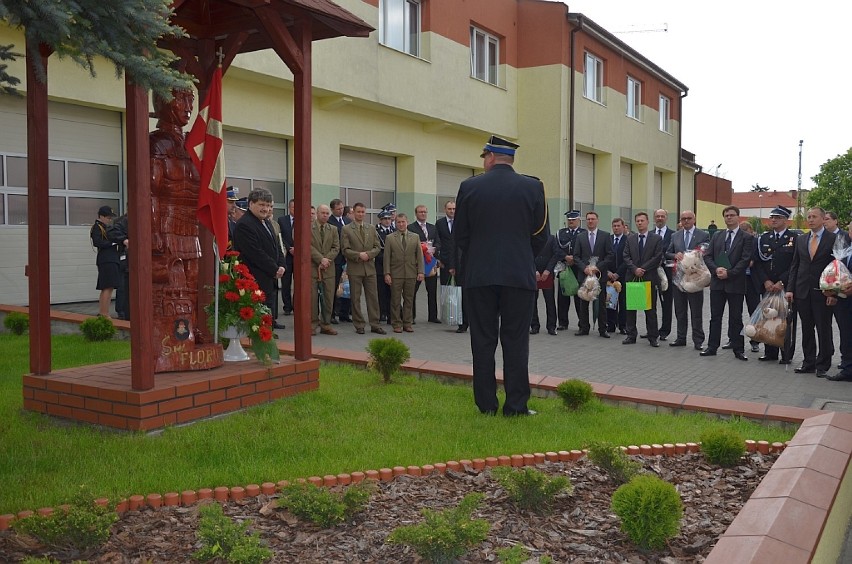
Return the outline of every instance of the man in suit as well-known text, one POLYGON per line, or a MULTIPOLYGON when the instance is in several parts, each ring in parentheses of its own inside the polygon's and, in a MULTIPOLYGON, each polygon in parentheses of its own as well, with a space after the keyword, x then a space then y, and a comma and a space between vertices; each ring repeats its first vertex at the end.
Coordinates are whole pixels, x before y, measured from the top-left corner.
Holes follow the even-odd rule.
POLYGON ((379 313, 375 261, 375 257, 379 254, 380 248, 377 234, 375 228, 365 223, 366 208, 364 204, 359 202, 353 206, 353 221, 343 228, 342 250, 346 256, 347 272, 350 284, 352 319, 357 334, 365 334, 365 320, 361 308, 361 295, 363 290, 367 306, 367 317, 372 333, 386 334, 385 330, 379 325, 379 313))
POLYGON ((228 247, 229 249, 233 248, 233 233, 238 217, 235 217, 236 203, 239 199, 239 188, 235 186, 228 186, 226 194, 227 202, 228 226, 228 247))
MULTIPOLYGON (((456 205, 455 201, 451 200, 445 203, 444 208, 445 217, 443 217, 436 222, 436 227, 441 244, 440 269, 440 282, 442 286, 448 285, 452 276, 455 285, 463 288, 459 266, 460 254, 457 247, 453 233, 453 226, 455 218, 456 205)), ((468 325, 465 311, 466 305, 462 295, 462 321, 457 328, 456 333, 463 333, 467 331, 468 325)))
POLYGON ((555 275, 548 267, 552 256, 552 234, 545 243, 535 260, 537 290, 533 306, 533 313, 530 328, 530 334, 534 335, 540 333, 540 321, 538 311, 538 299, 539 293, 543 296, 546 313, 546 329, 548 334, 552 336, 557 335, 557 317, 555 293, 555 275))
MULTIPOLYGON (((612 220, 613 260, 607 275, 610 282, 618 282, 623 285, 625 283, 627 270, 623 257, 627 239, 627 232, 625 223, 622 218, 618 217, 612 220)), ((621 335, 626 335, 626 307, 625 302, 626 288, 622 287, 622 291, 618 294, 617 309, 608 309, 607 322, 607 333, 615 333, 616 328, 621 335)))
POLYGON ((413 332, 413 304, 415 292, 415 283, 424 279, 424 259, 419 237, 408 230, 408 219, 406 214, 399 213, 396 218, 396 231, 388 236, 385 243, 384 256, 384 282, 391 287, 390 305, 391 321, 394 333, 413 332), (400 301, 402 301, 402 313, 400 316, 400 301))
POLYGON ((832 253, 836 235, 824 228, 825 212, 822 208, 815 207, 808 210, 806 218, 810 233, 797 238, 789 275, 789 282, 786 295, 788 300, 794 300, 801 323, 802 346, 804 357, 802 365, 794 370, 795 373, 816 373, 816 377, 827 377, 834 351, 833 334, 831 323, 832 307, 836 306, 837 297, 824 295, 819 289, 819 279, 824 269, 833 259, 832 253))
POLYGON ((281 282, 281 290, 283 309, 284 315, 291 315, 293 310, 292 293, 292 289, 294 254, 295 249, 293 236, 294 230, 294 223, 295 203, 294 199, 290 199, 288 203, 288 214, 280 217, 277 220, 281 236, 282 242, 286 251, 285 260, 287 270, 281 282))
MULTIPOLYGON (((663 258, 663 238, 653 232, 649 232, 649 218, 647 212, 639 212, 633 217, 638 232, 629 234, 624 251, 624 261, 627 273, 627 281, 651 281, 651 308, 645 311, 646 333, 651 347, 659 347, 658 339, 659 334, 656 311, 657 289, 659 285, 658 268, 663 258)), ((628 345, 636 343, 638 333, 636 323, 638 313, 634 310, 628 310, 626 316, 627 336, 621 343, 628 345)), ((624 292, 628 291, 625 284, 624 292)))
MULTIPOLYGON (((757 242, 756 255, 753 259, 752 276, 764 293, 773 292, 783 292, 788 285, 789 271, 792 264, 798 232, 788 229, 788 221, 793 211, 783 206, 778 206, 769 213, 769 222, 772 229, 761 234, 757 242)), ((764 355, 758 358, 759 361, 777 361, 781 352, 780 364, 789 364, 791 359, 784 357, 783 350, 768 344, 764 344, 764 355)))
MULTIPOLYGON (((558 261, 565 261, 566 268, 570 268, 576 277, 578 273, 574 260, 574 242, 578 234, 585 230, 579 226, 581 213, 577 210, 570 210, 564 214, 566 218, 566 227, 559 230, 552 240, 552 253, 551 262, 547 269, 553 272, 558 261)), ((566 330, 569 324, 569 315, 571 300, 571 296, 563 296, 558 287, 558 280, 556 280, 557 308, 558 330, 566 330)), ((580 306, 575 301, 575 310, 580 306)), ((581 299, 574 296, 575 300, 581 299)))
MULTIPOLYGON (((286 258, 288 251, 283 241, 278 223, 274 221, 273 212, 274 214, 274 201, 268 211, 265 221, 268 229, 272 231, 274 237, 285 260, 285 277, 287 273, 286 268, 286 258)), ((279 293, 281 280, 275 281, 274 306, 271 312, 274 319, 273 328, 285 329, 285 325, 278 322, 279 314, 279 293)))
POLYGON ((337 231, 329 222, 331 211, 327 205, 320 205, 317 211, 317 220, 311 225, 311 248, 312 280, 322 288, 323 306, 320 311, 318 291, 311 289, 311 316, 312 332, 315 336, 319 332, 328 335, 336 335, 337 331, 330 325, 336 287, 334 284, 335 278, 334 260, 340 252, 340 243, 337 231))
MULTIPOLYGON (((433 246, 435 256, 440 258, 441 254, 441 240, 439 236, 435 225, 427 222, 428 208, 422 204, 415 207, 416 221, 408 225, 408 229, 419 236, 420 241, 429 243, 433 246)), ((428 310, 428 321, 432 323, 442 323, 438 318, 437 292, 438 282, 438 278, 434 268, 429 275, 425 277, 424 285, 426 285, 428 310)), ((416 295, 422 283, 418 281, 415 287, 415 302, 413 308, 413 315, 416 320, 416 295)))
MULTIPOLYGON (((234 247, 240 253, 240 257, 247 266, 265 295, 265 304, 273 313, 276 299, 276 281, 283 277, 285 270, 285 260, 280 245, 266 220, 271 212, 273 199, 271 193, 264 189, 256 189, 251 191, 248 197, 248 212, 243 215, 237 223, 234 233, 234 247)), ((275 328, 283 328, 283 326, 275 322, 275 328)))
POLYGON ((661 310, 661 320, 659 326, 659 339, 664 342, 670 334, 673 314, 673 298, 672 269, 673 263, 665 258, 665 252, 669 247, 672 237, 675 231, 667 227, 667 211, 664 209, 659 209, 654 212, 654 232, 663 238, 663 244, 664 256, 663 265, 665 274, 668 282, 666 291, 659 290, 659 295, 661 310))
MULTIPOLYGON (((582 284, 587 276, 597 276, 602 285, 602 294, 597 298, 598 316, 598 331, 600 336, 604 338, 611 338, 606 329, 606 302, 605 287, 609 269, 614 259, 614 252, 610 233, 603 230, 598 230, 598 213, 590 210, 586 215, 586 230, 578 234, 575 240, 574 257, 579 274, 578 281, 582 284), (594 267, 590 263, 590 258, 597 258, 597 263, 594 267)), ((579 331, 574 334, 577 336, 588 335, 591 327, 589 319, 589 302, 580 298, 576 301, 579 331)))
MULTIPOLYGON (((342 250, 342 231, 344 226, 352 221, 343 214, 344 206, 343 201, 339 199, 332 199, 329 204, 332 214, 328 222, 337 228, 342 250)), ((342 321, 350 321, 350 312, 348 307, 341 308, 339 300, 336 296, 331 320, 331 324, 338 324, 338 318, 342 321)), ((343 272, 343 268, 346 263, 346 258, 342 251, 335 260, 335 288, 339 285, 341 276, 343 272)))
POLYGON ((700 356, 716 356, 721 340, 722 319, 726 305, 728 309, 728 336, 735 358, 745 361, 749 360, 744 353, 744 339, 741 333, 743 326, 742 317, 744 300, 747 287, 746 271, 752 258, 755 247, 754 237, 740 229, 739 207, 728 206, 722 210, 726 229, 717 231, 704 257, 704 261, 711 273, 710 296, 711 315, 709 336, 707 349, 701 352, 700 356))
POLYGON ((499 339, 503 353, 503 370, 506 399, 502 412, 506 416, 535 414, 526 406, 530 395, 529 376, 529 329, 536 286, 534 260, 549 236, 548 216, 544 187, 540 180, 516 173, 512 166, 517 145, 492 135, 482 152, 484 173, 461 182, 456 200, 455 241, 465 257, 464 271, 465 299, 469 301, 474 396, 477 407, 485 414, 496 414, 498 407, 495 354, 499 339), (511 218, 495 228, 494 218, 511 218))
MULTIPOLYGON (((704 293, 703 289, 697 292, 686 292, 672 284, 673 303, 677 324, 677 335, 675 340, 669 344, 673 347, 686 346, 687 341, 688 313, 691 320, 692 334, 692 340, 695 350, 702 350, 705 337, 703 326, 703 315, 704 293)), ((709 235, 704 231, 696 227, 696 216, 692 210, 683 210, 680 215, 681 228, 671 237, 665 256, 668 261, 682 262, 685 252, 695 250, 699 245, 709 242, 709 235)))
POLYGON ((380 245, 380 251, 376 258, 375 263, 377 275, 377 288, 380 313, 380 320, 391 324, 390 302, 391 292, 390 285, 385 283, 384 260, 384 251, 387 237, 397 229, 392 225, 392 213, 387 210, 383 209, 378 214, 379 222, 376 226, 376 230, 380 245))
MULTIPOLYGON (((840 289, 848 298, 838 299, 834 306, 834 314, 839 327, 841 360, 838 374, 826 376, 828 380, 835 381, 852 380, 852 282, 840 289)), ((841 231, 836 237, 844 237, 848 243, 852 242, 852 223, 846 232, 841 231)), ((852 254, 843 260, 848 270, 852 271, 852 254)))

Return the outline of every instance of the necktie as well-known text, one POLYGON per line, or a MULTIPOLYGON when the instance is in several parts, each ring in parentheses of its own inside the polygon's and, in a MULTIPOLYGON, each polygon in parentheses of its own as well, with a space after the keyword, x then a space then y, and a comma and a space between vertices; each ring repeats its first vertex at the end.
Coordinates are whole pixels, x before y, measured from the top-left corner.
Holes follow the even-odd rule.
POLYGON ((429 236, 427 227, 426 227, 425 223, 421 223, 420 226, 423 233, 426 239, 427 241, 429 237, 429 236))
POLYGON ((658 235, 662 237, 663 235, 663 231, 662 229, 658 229, 657 232, 658 235))
POLYGON ((685 247, 688 251, 690 249, 691 233, 690 231, 686 231, 685 234, 685 247))
POLYGON ((263 225, 270 237, 274 239, 272 232, 269 227, 265 220, 261 220, 263 225))
POLYGON ((819 242, 818 234, 812 233, 810 243, 810 257, 813 258, 816 252, 819 242))
POLYGON ((614 245, 616 248, 619 244, 620 238, 619 236, 615 236, 614 241, 614 245))
POLYGON ((728 230, 727 236, 725 242, 725 252, 728 252, 730 249, 732 241, 733 232, 732 230, 728 230))
POLYGON ((589 233, 589 238, 590 248, 593 252, 595 244, 595 232, 593 231, 589 233))
POLYGON ((402 233, 401 242, 402 247, 403 251, 406 251, 407 244, 407 240, 406 233, 402 233))
POLYGON ((640 234, 639 237, 639 244, 640 256, 641 258, 641 254, 644 252, 645 240, 645 234, 640 234))
POLYGON ((448 229, 450 233, 452 233, 453 227, 453 220, 449 220, 448 223, 448 229))
POLYGON ((325 226, 322 226, 321 224, 319 231, 320 231, 321 243, 324 244, 325 239, 325 235, 326 231, 325 226))

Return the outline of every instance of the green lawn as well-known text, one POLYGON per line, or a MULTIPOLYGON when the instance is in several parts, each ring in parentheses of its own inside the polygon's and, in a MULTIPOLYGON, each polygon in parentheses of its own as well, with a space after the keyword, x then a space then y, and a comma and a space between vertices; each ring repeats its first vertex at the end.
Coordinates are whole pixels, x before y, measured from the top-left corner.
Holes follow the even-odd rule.
MULTIPOLYGON (((540 415, 530 418, 485 417, 477 413, 470 388, 396 375, 391 385, 382 384, 380 376, 357 368, 323 365, 319 390, 217 419, 149 435, 101 430, 22 411, 21 375, 28 371, 28 338, 0 333, 0 514, 66 503, 79 485, 85 484, 96 494, 116 499, 130 495, 245 484, 404 465, 416 465, 468 458, 575 449, 594 439, 622 445, 697 441, 703 429, 711 425, 732 425, 746 438, 782 441, 790 439, 794 430, 762 426, 741 419, 722 423, 699 414, 663 416, 597 404, 578 413, 566 412, 559 400, 532 398, 531 405, 540 415)), ((74 334, 53 336, 53 368, 110 361, 129 357, 129 342, 121 341, 91 344, 74 334)))

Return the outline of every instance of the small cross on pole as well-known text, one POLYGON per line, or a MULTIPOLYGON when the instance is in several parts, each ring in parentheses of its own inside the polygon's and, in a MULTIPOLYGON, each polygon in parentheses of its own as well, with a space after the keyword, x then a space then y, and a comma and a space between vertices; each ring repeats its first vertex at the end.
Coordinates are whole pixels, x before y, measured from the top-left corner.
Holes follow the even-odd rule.
POLYGON ((216 52, 216 57, 218 60, 218 64, 220 68, 222 65, 223 60, 225 57, 222 47, 220 46, 216 52))

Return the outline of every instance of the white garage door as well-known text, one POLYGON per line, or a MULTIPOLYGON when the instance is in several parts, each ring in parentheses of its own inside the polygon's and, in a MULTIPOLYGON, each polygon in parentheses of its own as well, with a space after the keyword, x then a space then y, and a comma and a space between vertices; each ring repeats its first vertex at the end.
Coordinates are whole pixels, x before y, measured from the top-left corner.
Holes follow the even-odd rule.
POLYGON ((341 198, 347 206, 359 202, 365 204, 368 213, 367 222, 374 223, 378 220, 375 216, 384 204, 395 202, 396 186, 396 161, 395 157, 347 149, 340 149, 340 172, 341 198))
POLYGON ((223 134, 227 184, 236 186, 240 189, 239 197, 245 197, 253 188, 265 188, 272 192, 276 210, 286 210, 287 201, 292 195, 286 193, 287 175, 288 168, 287 141, 280 138, 268 137, 226 130, 223 134))
POLYGON ((620 166, 619 204, 621 212, 621 215, 629 225, 632 220, 632 164, 621 161, 620 166))
POLYGON ((437 167, 436 186, 437 196, 436 219, 444 217, 444 207, 447 201, 455 200, 461 182, 473 176, 474 172, 472 168, 439 163, 438 162, 437 167))
POLYGON ((575 166, 574 189, 574 197, 575 205, 573 209, 579 209, 583 214, 594 207, 594 154, 578 151, 576 154, 575 166))

